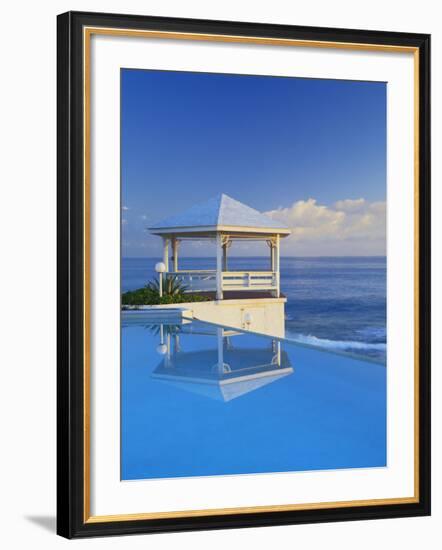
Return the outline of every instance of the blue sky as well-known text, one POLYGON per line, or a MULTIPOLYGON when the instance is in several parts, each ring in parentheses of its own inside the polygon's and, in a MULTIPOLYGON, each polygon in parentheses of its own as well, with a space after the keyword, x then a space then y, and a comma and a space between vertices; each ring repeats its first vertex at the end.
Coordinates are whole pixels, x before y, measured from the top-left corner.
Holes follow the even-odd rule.
MULTIPOLYGON (((364 255, 385 254, 386 143, 386 87, 385 83, 159 71, 123 69, 121 73, 121 143, 123 226, 123 256, 157 256, 160 250, 160 238, 147 235, 145 227, 222 192, 255 208, 283 221, 293 228, 292 236, 284 241, 283 253, 290 255, 364 255)), ((199 247, 185 251, 189 256, 203 253, 199 247)))

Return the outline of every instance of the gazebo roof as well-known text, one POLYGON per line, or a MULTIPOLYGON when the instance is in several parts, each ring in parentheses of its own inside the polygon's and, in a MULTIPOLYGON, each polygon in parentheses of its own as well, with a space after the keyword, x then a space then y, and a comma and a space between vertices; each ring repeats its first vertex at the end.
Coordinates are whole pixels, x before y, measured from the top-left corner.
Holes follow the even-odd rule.
POLYGON ((205 202, 194 206, 180 214, 165 219, 149 228, 152 234, 162 235, 167 234, 210 233, 225 231, 244 234, 269 234, 287 236, 291 231, 283 224, 236 200, 225 194, 220 194, 205 202))

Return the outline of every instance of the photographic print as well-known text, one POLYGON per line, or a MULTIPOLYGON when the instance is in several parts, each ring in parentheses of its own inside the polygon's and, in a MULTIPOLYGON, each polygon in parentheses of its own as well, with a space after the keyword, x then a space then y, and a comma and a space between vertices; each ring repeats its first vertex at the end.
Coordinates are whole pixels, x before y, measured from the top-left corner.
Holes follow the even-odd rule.
POLYGON ((386 265, 386 83, 380 82, 121 69, 121 265, 122 305, 121 328, 121 480, 361 468, 381 468, 387 465, 386 432, 386 265))
POLYGON ((66 538, 417 516, 430 514, 430 216, 429 35, 417 34, 77 12, 68 12, 58 17, 58 237, 57 532, 66 538))

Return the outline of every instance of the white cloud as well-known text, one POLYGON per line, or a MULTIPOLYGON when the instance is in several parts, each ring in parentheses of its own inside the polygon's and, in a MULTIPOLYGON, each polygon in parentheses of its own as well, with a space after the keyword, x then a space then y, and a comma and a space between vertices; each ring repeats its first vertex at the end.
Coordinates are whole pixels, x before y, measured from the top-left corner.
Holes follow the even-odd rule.
POLYGON ((362 210, 366 206, 366 202, 364 198, 360 198, 358 199, 347 199, 338 201, 334 204, 334 208, 346 212, 357 212, 362 210))
POLYGON ((329 206, 318 204, 316 199, 310 198, 306 200, 301 200, 294 203, 289 208, 280 208, 267 212, 267 215, 284 223, 292 230, 291 235, 282 241, 282 253, 290 255, 384 255, 386 250, 386 202, 369 202, 362 198, 340 200, 329 206))
POLYGON ((123 212, 124 211, 128 211, 130 208, 124 205, 122 207, 123 212))

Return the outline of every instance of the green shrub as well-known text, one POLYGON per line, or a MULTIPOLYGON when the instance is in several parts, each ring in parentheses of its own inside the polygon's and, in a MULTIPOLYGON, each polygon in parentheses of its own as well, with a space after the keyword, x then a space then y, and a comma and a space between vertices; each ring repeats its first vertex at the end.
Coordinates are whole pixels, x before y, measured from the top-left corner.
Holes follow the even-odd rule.
POLYGON ((152 290, 147 287, 143 287, 143 288, 132 291, 125 292, 122 296, 122 305, 129 305, 133 306, 138 305, 159 303, 159 296, 155 294, 152 290))
POLYGON ((165 304, 174 304, 190 302, 201 302, 211 299, 197 294, 185 293, 186 287, 174 276, 166 276, 163 281, 163 297, 159 296, 159 285, 158 280, 152 281, 142 288, 136 290, 123 293, 122 298, 123 310, 125 306, 156 305, 165 304))
MULTIPOLYGON (((166 275, 163 279, 163 285, 162 283, 163 291, 163 296, 170 295, 181 295, 188 289, 177 276, 173 275, 166 275)), ((147 287, 159 295, 159 279, 155 279, 148 283, 147 287)))

